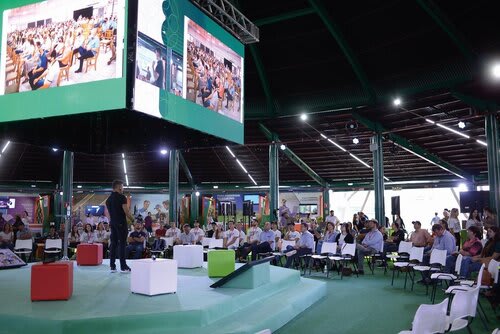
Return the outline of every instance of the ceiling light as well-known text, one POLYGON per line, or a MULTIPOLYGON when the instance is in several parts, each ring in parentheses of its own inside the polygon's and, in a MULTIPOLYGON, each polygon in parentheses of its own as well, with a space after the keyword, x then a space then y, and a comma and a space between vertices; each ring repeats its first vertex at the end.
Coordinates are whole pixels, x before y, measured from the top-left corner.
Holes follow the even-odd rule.
POLYGON ((161 149, 160 153, 163 155, 165 155, 169 152, 165 149, 161 149))
POLYGON ((63 192, 62 191, 59 193, 61 197, 62 195, 63 197, 63 192))
POLYGON ((126 174, 125 173, 126 185, 129 186, 129 184, 128 175, 126 174))
POLYGON ((394 106, 400 106, 402 102, 401 98, 395 98, 393 101, 394 106))
POLYGON ((36 185, 34 184, 31 185, 32 188, 36 188, 36 185))
POLYGON ((353 184, 354 183, 350 182, 346 184, 349 186, 353 186, 353 184))
POLYGON ((491 66, 491 76, 494 78, 492 79, 499 80, 500 78, 500 63, 496 63, 491 66))
POLYGON ((286 148, 287 147, 283 144, 281 144, 280 147, 280 149, 284 151, 286 148))
POLYGON ((353 140, 354 145, 355 144, 358 144, 359 143, 359 139, 355 137, 353 140))
POLYGON ((195 194, 197 197, 200 196, 200 192, 198 191, 196 191, 195 194))
POLYGON ((462 183, 460 183, 457 188, 459 192, 467 192, 468 190, 468 188, 466 184, 462 183))
POLYGON ((425 119, 428 123, 435 124, 437 124, 435 122, 429 119, 425 119))
POLYGON ((247 175, 248 173, 248 172, 243 165, 237 158, 236 160, 237 162, 242 169, 247 175))
POLYGON ((10 141, 7 141, 7 142, 4 146, 1 152, 3 154, 9 145, 10 143, 10 141))
POLYGON ((306 121, 308 119, 308 115, 304 113, 300 115, 300 119, 303 121, 306 121))
POLYGON ((462 121, 461 120, 458 124, 458 126, 460 129, 464 129, 465 127, 465 123, 462 121))
POLYGON ((231 149, 227 146, 226 147, 227 151, 230 153, 233 158, 236 158, 234 154, 231 149))
POLYGON ((341 146, 332 140, 330 139, 328 139, 328 141, 340 149, 344 152, 346 152, 346 149, 345 149, 341 146))
POLYGON ((461 136, 465 138, 470 139, 470 136, 467 135, 458 131, 443 125, 438 123, 436 123, 437 126, 447 130, 461 136))
POLYGON ((327 139, 327 136, 321 133, 320 132, 321 137, 324 137, 322 138, 327 139))
POLYGON ((215 189, 216 189, 220 188, 216 185, 212 187, 215 189))
POLYGON ((477 139, 476 142, 484 146, 488 146, 486 142, 482 141, 477 139))
POLYGON ((351 153, 349 153, 349 155, 361 163, 367 167, 371 169, 372 167, 362 160, 353 154, 351 153))
POLYGON ((248 175, 249 177, 254 184, 257 185, 257 183, 249 173, 248 175))
POLYGON ((77 185, 77 188, 80 189, 82 188, 82 185, 77 185))
POLYGON ((53 152, 57 152, 58 150, 58 148, 52 148, 53 152))

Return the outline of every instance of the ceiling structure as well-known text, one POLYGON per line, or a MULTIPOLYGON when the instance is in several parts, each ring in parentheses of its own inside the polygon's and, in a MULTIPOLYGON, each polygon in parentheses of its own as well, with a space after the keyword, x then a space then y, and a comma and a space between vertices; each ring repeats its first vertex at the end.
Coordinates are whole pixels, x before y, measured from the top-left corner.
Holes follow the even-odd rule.
MULTIPOLYGON (((487 174, 486 147, 475 140, 486 142, 484 115, 489 112, 498 113, 500 101, 500 84, 488 81, 487 66, 500 54, 499 23, 496 17, 496 2, 483 0, 458 4, 450 0, 435 2, 424 0, 407 1, 399 0, 338 2, 322 0, 291 0, 285 1, 242 0, 233 2, 260 30, 260 42, 246 46, 245 71, 245 146, 231 146, 231 150, 259 185, 268 185, 269 139, 262 130, 263 126, 279 137, 280 141, 328 184, 340 187, 371 182, 374 171, 348 154, 352 153, 371 167, 370 137, 378 131, 384 134, 384 174, 389 182, 428 180, 471 181, 484 179, 487 174), (436 122, 468 135, 468 139, 429 122, 436 122), (403 103, 397 107, 391 102, 399 96, 403 103), (310 115, 305 123, 298 116, 303 113, 310 115), (333 145, 328 139, 340 144, 347 152, 333 145), (457 128, 460 121, 465 123, 465 129, 457 128)), ((0 182, 34 181, 48 181, 59 184, 62 162, 62 152, 52 152, 49 142, 36 146, 14 142, 0 158, 0 182)), ((219 184, 253 184, 224 146, 199 147, 191 141, 182 154, 196 184, 201 187, 219 184)), ((116 154, 94 155, 75 153, 74 182, 101 183, 123 177, 121 152, 116 154)), ((130 182, 135 185, 166 183, 168 179, 168 155, 160 155, 159 149, 140 152, 125 152, 130 182)), ((280 150, 280 184, 315 184, 310 174, 303 171, 280 150)), ((188 183, 185 173, 181 171, 180 182, 188 183)))

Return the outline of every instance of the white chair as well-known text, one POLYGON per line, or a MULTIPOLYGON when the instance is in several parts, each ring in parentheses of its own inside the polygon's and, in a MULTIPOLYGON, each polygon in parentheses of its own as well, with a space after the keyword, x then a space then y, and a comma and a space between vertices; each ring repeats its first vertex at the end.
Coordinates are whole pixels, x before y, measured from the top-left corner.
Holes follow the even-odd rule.
POLYGON ((286 250, 287 246, 292 246, 293 248, 296 244, 297 243, 293 240, 282 240, 282 242, 280 252, 282 253, 286 250))
POLYGON ((335 242, 323 242, 321 247, 320 254, 316 254, 311 256, 312 260, 310 263, 309 270, 309 274, 311 274, 311 268, 315 260, 325 260, 327 261, 326 265, 327 271, 326 270, 327 276, 328 278, 329 274, 330 266, 328 259, 328 256, 336 254, 337 250, 337 243, 335 242))
POLYGON ((406 258, 406 260, 409 256, 410 251, 412 247, 413 247, 412 242, 401 241, 398 247, 398 251, 397 254, 388 254, 387 253, 386 258, 394 260, 399 259, 406 258))
POLYGON ((414 280, 410 272, 413 267, 419 264, 423 261, 423 255, 424 247, 412 247, 410 251, 408 261, 395 262, 394 265, 391 285, 393 285, 396 270, 399 272, 405 269, 405 281, 404 288, 406 289, 408 274, 412 280, 414 280))
POLYGON ((408 331, 402 331, 398 334, 423 334, 444 333, 447 327, 447 318, 446 316, 448 304, 448 299, 444 299, 440 304, 432 305, 424 304, 420 305, 415 314, 412 324, 412 329, 408 331))
POLYGON ((166 248, 171 247, 173 247, 173 243, 174 239, 173 237, 161 237, 161 239, 165 240, 165 242, 166 248))
MULTIPOLYGON (((452 332, 457 331, 464 328, 468 328, 470 324, 470 319, 476 317, 479 294, 479 285, 474 288, 467 291, 462 290, 460 291, 456 291, 451 304, 449 316, 448 321, 448 331, 452 332)), ((482 269, 485 268, 483 264, 482 269)))
POLYGON ((204 247, 208 247, 210 243, 211 238, 204 237, 202 240, 202 246, 204 247))
POLYGON ((28 263, 31 258, 33 247, 33 243, 32 239, 20 240, 22 239, 17 239, 15 245, 14 249, 14 253, 17 255, 23 255, 23 253, 26 257, 26 260, 28 263))
POLYGON ((384 241, 383 243, 382 241, 381 246, 378 252, 374 254, 365 256, 365 259, 366 257, 368 261, 368 265, 372 273, 373 275, 374 273, 375 266, 376 264, 376 260, 382 260, 384 265, 384 274, 386 273, 386 269, 387 267, 385 262, 384 253, 384 241))
MULTIPOLYGON (((499 277, 499 270, 500 262, 499 262, 495 260, 491 259, 488 265, 488 267, 487 271, 491 274, 493 281, 493 285, 497 283, 498 283, 499 277)), ((493 287, 492 285, 481 285, 481 289, 489 289, 493 287)))
POLYGON ((208 247, 209 249, 218 248, 222 248, 223 246, 223 239, 220 239, 210 238, 209 247, 208 247))
POLYGON ((456 280, 457 280, 458 276, 460 273, 461 265, 463 258, 462 254, 458 254, 457 257, 455 265, 454 273, 446 273, 440 272, 431 274, 431 279, 433 282, 433 289, 431 293, 431 299, 434 303, 437 286, 438 281, 448 282, 452 282, 456 280))
POLYGON ((176 293, 177 289, 177 263, 175 260, 163 259, 140 259, 130 262, 131 267, 130 286, 131 292, 135 293, 144 294, 149 296, 168 293, 176 293))
POLYGON ((177 261, 178 268, 193 268, 202 267, 203 263, 203 247, 200 245, 176 245, 173 249, 173 259, 177 261))
POLYGON ((47 254, 56 254, 60 255, 62 250, 62 239, 47 239, 45 243, 44 253, 44 257, 47 254))
MULTIPOLYGON (((356 271, 356 275, 358 276, 357 271, 357 265, 354 260, 354 258, 356 250, 356 244, 354 243, 350 244, 346 243, 344 243, 341 249, 341 255, 339 256, 330 256, 327 258, 331 261, 339 262, 338 263, 338 264, 343 263, 343 264, 345 268, 348 262, 353 266, 356 271)), ((344 272, 340 271, 341 279, 343 279, 343 273, 344 272)))
MULTIPOLYGON (((414 266, 412 270, 422 272, 433 271, 440 271, 446 264, 447 252, 448 251, 444 250, 433 249, 431 253, 429 264, 428 266, 420 265, 414 266)), ((412 281, 412 286, 411 290, 413 291, 414 282, 414 278, 412 281)), ((428 285, 426 285, 426 289, 428 294, 428 285)))

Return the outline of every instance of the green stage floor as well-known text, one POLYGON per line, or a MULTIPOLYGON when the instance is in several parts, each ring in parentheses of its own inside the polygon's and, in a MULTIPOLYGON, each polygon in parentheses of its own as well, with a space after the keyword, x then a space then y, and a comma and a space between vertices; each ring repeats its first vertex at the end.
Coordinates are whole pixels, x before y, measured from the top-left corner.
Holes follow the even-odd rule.
POLYGON ((74 290, 72 298, 66 301, 30 302, 30 267, 1 271, 0 304, 0 333, 45 333, 49 334, 70 333, 198 333, 252 333, 269 328, 274 332, 324 296, 326 292, 326 283, 314 280, 301 278, 298 271, 271 266, 271 282, 256 289, 233 289, 225 288, 213 289, 209 287, 216 279, 207 278, 207 268, 189 269, 179 269, 178 289, 176 294, 162 295, 152 297, 132 294, 129 287, 131 275, 118 273, 110 274, 108 264, 95 267, 79 267, 75 265, 74 280, 74 290))

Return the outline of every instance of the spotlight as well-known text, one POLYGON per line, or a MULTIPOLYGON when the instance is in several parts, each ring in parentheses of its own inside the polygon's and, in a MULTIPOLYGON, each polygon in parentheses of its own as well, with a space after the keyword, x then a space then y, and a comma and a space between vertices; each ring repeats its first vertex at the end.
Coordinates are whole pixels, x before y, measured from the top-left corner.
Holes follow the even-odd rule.
POLYGON ((165 155, 169 152, 165 149, 161 149, 160 153, 163 155, 165 155))
POLYGON ((491 76, 496 80, 500 80, 500 63, 496 63, 491 66, 491 76))
POLYGON ((394 105, 396 106, 400 106, 402 102, 401 99, 402 98, 395 98, 393 102, 394 105))
POLYGON ((195 194, 198 198, 200 196, 200 192, 198 191, 196 191, 195 194))
POLYGON ((52 148, 53 152, 57 152, 58 150, 58 148, 52 148))
POLYGON ((284 151, 286 148, 287 147, 283 144, 281 144, 280 147, 280 149, 284 151))
POLYGON ((461 120, 458 124, 458 126, 460 129, 464 129, 465 127, 465 123, 462 121, 461 120))
POLYGON ((359 139, 355 137, 353 140, 354 145, 355 144, 358 144, 359 143, 359 139))
POLYGON ((82 185, 77 185, 77 188, 80 189, 82 188, 82 185))
POLYGON ((212 187, 215 189, 216 189, 220 188, 216 185, 212 187))
POLYGON ((300 119, 303 121, 306 121, 308 119, 308 115, 304 113, 300 115, 300 119))

